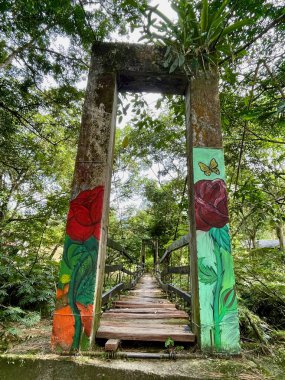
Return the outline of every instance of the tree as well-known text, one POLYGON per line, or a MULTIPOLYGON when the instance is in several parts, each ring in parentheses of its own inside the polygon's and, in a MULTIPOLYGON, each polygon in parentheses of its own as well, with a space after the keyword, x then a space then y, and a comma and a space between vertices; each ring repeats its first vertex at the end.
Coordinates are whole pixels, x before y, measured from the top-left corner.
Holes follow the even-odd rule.
MULTIPOLYGON (((92 42, 106 38, 118 27, 121 33, 125 32, 127 23, 134 23, 139 19, 138 8, 144 7, 133 1, 64 1, 60 3, 53 0, 43 2, 5 0, 0 3, 1 32, 0 37, 0 96, 0 128, 1 132, 0 143, 1 150, 0 169, 0 209, 1 261, 7 267, 0 277, 0 290, 6 292, 6 282, 33 284, 41 266, 46 266, 49 258, 53 258, 58 247, 62 245, 72 175, 84 92, 77 87, 87 74, 89 58, 92 42)), ((15 307, 19 304, 14 288, 12 297, 9 290, 0 303, 15 307)), ((39 295, 34 297, 34 303, 40 302, 39 295)))

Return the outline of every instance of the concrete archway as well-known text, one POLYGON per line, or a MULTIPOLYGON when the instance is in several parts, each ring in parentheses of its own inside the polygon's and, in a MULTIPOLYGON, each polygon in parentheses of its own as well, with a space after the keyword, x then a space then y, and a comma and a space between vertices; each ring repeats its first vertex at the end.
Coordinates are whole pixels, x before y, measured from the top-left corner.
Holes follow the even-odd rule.
POLYGON ((233 353, 239 352, 239 333, 234 276, 229 233, 224 161, 222 142, 218 85, 218 76, 217 71, 201 72, 188 79, 181 70, 170 75, 163 65, 165 50, 158 47, 133 44, 115 43, 95 43, 93 47, 74 174, 70 207, 67 223, 65 245, 61 268, 52 338, 53 347, 67 350, 78 349, 82 343, 93 345, 100 315, 102 289, 108 228, 108 217, 117 103, 117 92, 157 92, 184 95, 186 104, 186 117, 190 238, 191 286, 192 292, 192 328, 202 349, 211 349, 233 353))

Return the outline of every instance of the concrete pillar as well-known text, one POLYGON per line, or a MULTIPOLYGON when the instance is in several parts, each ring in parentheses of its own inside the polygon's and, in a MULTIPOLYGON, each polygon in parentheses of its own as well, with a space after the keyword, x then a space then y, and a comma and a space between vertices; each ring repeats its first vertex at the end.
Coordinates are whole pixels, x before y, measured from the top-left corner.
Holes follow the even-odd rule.
POLYGON ((103 283, 108 225, 109 202, 112 167, 116 112, 117 91, 115 74, 106 72, 103 63, 93 54, 89 75, 78 146, 72 189, 70 207, 67 219, 65 245, 60 270, 60 274, 57 292, 56 310, 54 315, 52 339, 52 349, 57 350, 71 351, 88 348, 93 344, 101 312, 101 299, 103 283))
POLYGON ((238 353, 240 349, 239 342, 239 327, 235 286, 228 221, 227 195, 226 193, 225 178, 224 155, 222 147, 222 140, 218 83, 219 78, 216 72, 203 72, 191 79, 186 96, 186 119, 188 158, 188 178, 190 231, 191 235, 190 244, 190 257, 192 304, 192 317, 193 327, 202 350, 232 353, 238 353))

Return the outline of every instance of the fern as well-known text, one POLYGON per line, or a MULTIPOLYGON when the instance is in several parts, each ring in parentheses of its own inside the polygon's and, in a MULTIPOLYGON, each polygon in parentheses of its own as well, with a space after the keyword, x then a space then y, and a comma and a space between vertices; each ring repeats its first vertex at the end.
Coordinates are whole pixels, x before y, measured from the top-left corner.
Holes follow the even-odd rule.
POLYGON ((33 324, 33 320, 38 320, 39 315, 48 316, 52 313, 54 306, 54 288, 56 281, 58 270, 58 263, 47 260, 44 257, 39 259, 34 256, 36 255, 31 253, 20 255, 9 255, 4 250, 0 254, 0 303, 3 307, 0 307, 0 320, 8 323, 13 322, 20 322, 29 325, 33 324))

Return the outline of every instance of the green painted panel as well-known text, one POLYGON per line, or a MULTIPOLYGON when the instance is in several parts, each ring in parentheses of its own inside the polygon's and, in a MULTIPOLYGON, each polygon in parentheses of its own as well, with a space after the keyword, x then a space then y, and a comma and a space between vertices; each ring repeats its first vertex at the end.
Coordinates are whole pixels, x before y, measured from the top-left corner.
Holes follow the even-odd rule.
POLYGON ((225 172, 224 157, 224 153, 223 149, 203 148, 193 148, 194 162, 193 169, 194 167, 194 183, 200 180, 208 179, 213 180, 219 178, 225 180, 225 172), (221 174, 216 174, 215 172, 211 171, 209 176, 205 175, 205 173, 200 168, 199 163, 202 163, 210 168, 210 163, 213 158, 215 159, 218 165, 217 168, 221 174))
POLYGON ((240 352, 239 335, 239 325, 235 287, 235 283, 228 222, 227 198, 225 180, 224 154, 222 149, 200 148, 194 148, 193 158, 195 199, 195 208, 197 235, 197 246, 199 281, 199 293, 201 336, 201 348, 219 352, 236 353, 240 352))

